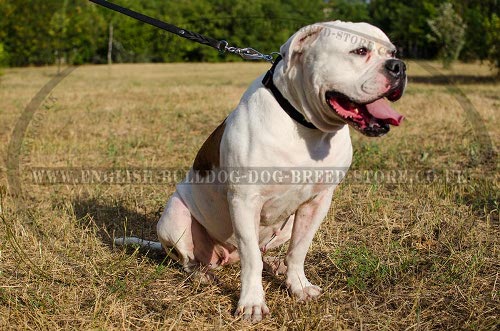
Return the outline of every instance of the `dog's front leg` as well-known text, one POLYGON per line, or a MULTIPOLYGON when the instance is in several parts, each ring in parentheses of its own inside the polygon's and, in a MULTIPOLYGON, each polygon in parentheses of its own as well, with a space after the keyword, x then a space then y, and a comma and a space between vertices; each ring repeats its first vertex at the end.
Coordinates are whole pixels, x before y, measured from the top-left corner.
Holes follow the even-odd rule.
POLYGON ((334 189, 332 188, 320 193, 312 200, 304 204, 296 211, 290 244, 286 257, 285 262, 287 266, 287 277, 286 284, 292 294, 300 300, 303 301, 316 297, 321 294, 321 288, 310 283, 305 275, 304 268, 304 263, 306 255, 315 234, 326 215, 330 206, 334 189))
POLYGON ((231 191, 228 195, 229 206, 232 222, 241 262, 241 290, 240 297, 237 308, 235 312, 235 316, 242 315, 243 319, 257 322, 270 312, 265 302, 265 296, 262 284, 262 274, 263 264, 261 254, 258 243, 258 233, 262 203, 258 196, 247 194, 239 194, 231 191))

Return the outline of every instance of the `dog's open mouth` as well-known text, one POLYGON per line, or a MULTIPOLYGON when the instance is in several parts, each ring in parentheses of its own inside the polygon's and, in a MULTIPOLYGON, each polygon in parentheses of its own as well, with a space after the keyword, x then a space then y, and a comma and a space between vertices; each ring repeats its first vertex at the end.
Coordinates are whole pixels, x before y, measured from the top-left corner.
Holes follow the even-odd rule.
MULTIPOLYGON (((339 117, 346 122, 362 133, 368 136, 380 136, 386 133, 390 130, 390 125, 398 126, 404 118, 399 114, 390 106, 388 101, 383 97, 370 103, 364 104, 355 103, 346 96, 337 92, 326 92, 326 101, 339 117)), ((389 98, 393 99, 391 95, 389 98)))

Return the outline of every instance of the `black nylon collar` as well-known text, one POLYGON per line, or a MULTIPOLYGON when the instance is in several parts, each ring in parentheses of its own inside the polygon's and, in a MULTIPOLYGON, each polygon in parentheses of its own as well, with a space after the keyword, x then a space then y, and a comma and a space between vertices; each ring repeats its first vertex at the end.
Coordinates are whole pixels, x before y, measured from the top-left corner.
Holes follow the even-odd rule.
POLYGON ((266 74, 262 81, 262 83, 266 88, 270 90, 276 100, 284 111, 294 120, 300 124, 308 128, 313 129, 318 129, 315 125, 308 121, 306 119, 298 110, 293 107, 290 103, 281 93, 275 85, 273 81, 273 77, 275 69, 277 65, 282 59, 281 55, 276 58, 276 59, 269 71, 266 74))

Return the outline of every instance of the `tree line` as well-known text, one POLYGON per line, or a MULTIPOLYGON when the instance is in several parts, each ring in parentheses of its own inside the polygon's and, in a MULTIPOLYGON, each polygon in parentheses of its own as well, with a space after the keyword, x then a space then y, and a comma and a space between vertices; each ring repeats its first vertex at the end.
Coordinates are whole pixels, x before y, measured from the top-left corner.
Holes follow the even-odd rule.
MULTIPOLYGON (((120 5, 173 24, 218 39, 227 39, 231 45, 246 47, 250 46, 263 52, 277 51, 282 43, 293 33, 302 26, 316 22, 336 19, 369 22, 383 29, 398 47, 403 57, 431 59, 443 54, 443 50, 449 49, 451 41, 461 38, 458 52, 448 52, 466 61, 479 60, 489 60, 498 66, 500 50, 498 0, 449 0, 454 14, 445 16, 441 11, 443 1, 433 0, 408 0, 404 2, 389 0, 251 0, 111 0, 120 5), (451 36, 448 30, 463 32, 451 36)), ((220 55, 215 50, 183 39, 96 5, 86 0, 0 0, 0 63, 11 66, 46 65, 62 61, 76 64, 87 63, 107 63, 110 45, 112 49, 110 61, 120 62, 237 61, 237 57, 220 55)))

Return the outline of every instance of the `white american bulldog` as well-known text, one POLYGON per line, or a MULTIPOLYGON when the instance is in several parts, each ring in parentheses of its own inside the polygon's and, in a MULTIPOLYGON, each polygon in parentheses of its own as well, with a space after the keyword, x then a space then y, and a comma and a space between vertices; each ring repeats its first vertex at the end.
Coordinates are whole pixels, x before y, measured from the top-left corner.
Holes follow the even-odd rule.
POLYGON ((336 181, 325 183, 324 179, 282 183, 274 182, 243 184, 237 180, 216 181, 211 184, 198 183, 213 173, 230 170, 253 169, 254 174, 263 169, 348 169, 353 157, 348 125, 367 136, 379 136, 389 131, 389 124, 398 125, 403 117, 393 111, 386 100, 394 101, 400 98, 406 85, 405 64, 395 57, 395 48, 381 30, 369 24, 336 21, 307 26, 295 33, 280 49, 282 59, 274 65, 267 77, 267 85, 263 86, 263 77, 257 78, 243 96, 238 106, 208 138, 198 153, 186 180, 178 185, 176 191, 170 199, 157 225, 157 233, 162 246, 183 265, 186 271, 199 270, 201 265, 212 269, 241 259, 241 293, 235 314, 253 321, 260 321, 268 312, 262 283, 263 259, 261 253, 290 241, 284 263, 278 269, 286 272, 286 283, 290 292, 301 301, 319 296, 321 289, 310 282, 304 273, 304 259, 314 236, 329 209, 335 187, 342 178, 342 171, 336 181))

